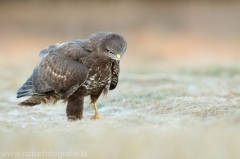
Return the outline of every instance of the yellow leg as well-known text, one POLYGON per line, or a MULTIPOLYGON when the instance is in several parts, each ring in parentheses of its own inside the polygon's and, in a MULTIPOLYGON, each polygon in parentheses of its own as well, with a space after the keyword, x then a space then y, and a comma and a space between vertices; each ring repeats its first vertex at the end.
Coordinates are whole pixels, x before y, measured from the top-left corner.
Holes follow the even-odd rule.
POLYGON ((96 120, 98 119, 102 119, 98 112, 97 106, 96 103, 93 103, 95 112, 95 115, 90 118, 96 120))

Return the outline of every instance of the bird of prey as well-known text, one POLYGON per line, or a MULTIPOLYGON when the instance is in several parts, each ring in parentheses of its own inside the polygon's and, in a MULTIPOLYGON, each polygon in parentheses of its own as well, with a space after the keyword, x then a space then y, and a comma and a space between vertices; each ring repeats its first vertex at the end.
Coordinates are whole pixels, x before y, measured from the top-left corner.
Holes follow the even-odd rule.
POLYGON ((48 103, 52 102, 54 103, 59 100, 64 100, 67 104, 66 112, 69 120, 81 120, 83 116, 84 97, 89 96, 94 107, 95 114, 91 119, 102 119, 98 112, 96 102, 101 94, 106 94, 110 90, 115 89, 118 83, 118 78, 120 69, 119 64, 121 58, 125 52, 127 47, 127 42, 121 35, 110 32, 100 32, 91 35, 88 39, 79 39, 65 43, 52 45, 40 51, 39 55, 42 59, 38 66, 34 69, 32 74, 18 91, 17 94, 17 98, 28 96, 32 96, 19 104, 21 106, 34 106, 43 103, 48 103))

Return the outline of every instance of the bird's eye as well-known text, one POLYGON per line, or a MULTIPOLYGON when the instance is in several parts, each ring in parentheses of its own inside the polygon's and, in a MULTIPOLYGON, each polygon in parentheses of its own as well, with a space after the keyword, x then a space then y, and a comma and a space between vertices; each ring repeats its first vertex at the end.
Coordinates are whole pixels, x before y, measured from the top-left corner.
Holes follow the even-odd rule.
POLYGON ((109 51, 110 54, 115 54, 113 52, 109 51))

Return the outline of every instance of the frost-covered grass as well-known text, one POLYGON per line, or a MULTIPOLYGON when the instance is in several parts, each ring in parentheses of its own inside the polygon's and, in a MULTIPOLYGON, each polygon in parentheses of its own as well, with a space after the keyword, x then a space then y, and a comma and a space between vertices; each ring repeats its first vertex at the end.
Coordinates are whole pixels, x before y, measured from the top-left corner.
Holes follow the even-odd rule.
MULTIPOLYGON (((46 157, 47 153, 54 152, 60 159, 61 153, 68 152, 79 152, 82 158, 86 153, 88 158, 145 158, 186 159, 199 158, 210 159, 214 158, 223 159, 238 158, 240 155, 239 147, 240 147, 240 78, 237 71, 228 75, 228 69, 223 69, 216 75, 209 73, 210 72, 207 68, 205 73, 199 72, 195 70, 143 73, 122 72, 120 78, 119 84, 116 90, 112 91, 105 97, 101 97, 98 102, 99 111, 104 120, 98 121, 92 121, 90 118, 94 112, 87 97, 85 101, 84 117, 82 121, 72 122, 68 122, 66 118, 65 111, 66 105, 59 102, 55 105, 41 105, 30 108, 17 106, 18 102, 24 100, 15 98, 17 89, 27 77, 27 73, 20 74, 17 67, 6 70, 2 67, 1 71, 6 73, 1 77, 0 116, 0 151, 18 152, 46 152, 42 158, 46 157), (18 79, 14 78, 17 71, 18 79)), ((68 154, 74 159, 73 154, 68 154)))

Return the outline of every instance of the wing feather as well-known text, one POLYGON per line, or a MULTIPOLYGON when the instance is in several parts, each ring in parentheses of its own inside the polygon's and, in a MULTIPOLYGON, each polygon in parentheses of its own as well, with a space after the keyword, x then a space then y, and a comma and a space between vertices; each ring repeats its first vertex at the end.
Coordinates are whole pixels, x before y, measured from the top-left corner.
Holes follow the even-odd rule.
POLYGON ((39 65, 36 69, 35 73, 32 73, 35 75, 34 82, 34 87, 37 92, 40 93, 48 92, 52 90, 56 93, 62 93, 61 99, 64 99, 68 97, 77 90, 80 86, 87 78, 89 73, 88 69, 85 65, 81 63, 79 59, 85 56, 89 55, 89 51, 85 50, 83 46, 86 42, 83 40, 78 40, 69 42, 66 43, 53 45, 41 51, 39 55, 43 58, 39 65))
POLYGON ((34 92, 38 93, 39 94, 46 92, 52 91, 53 90, 48 84, 44 83, 39 74, 39 68, 38 66, 34 69, 32 77, 32 83, 34 92))
POLYGON ((110 89, 111 90, 115 89, 118 83, 118 78, 120 71, 119 62, 115 61, 114 61, 112 65, 112 76, 110 86, 109 90, 110 89))
POLYGON ((32 75, 26 83, 19 89, 18 93, 18 97, 22 96, 37 95, 46 96, 50 96, 60 92, 62 100, 68 97, 78 89, 83 82, 87 79, 89 72, 88 68, 81 61, 84 57, 89 55, 89 51, 84 48, 85 43, 86 45, 86 40, 77 40, 61 44, 52 45, 47 48, 42 50, 38 55, 43 58, 40 63, 34 70, 32 75))
POLYGON ((44 83, 48 86, 52 88, 57 93, 67 89, 72 86, 77 84, 80 85, 87 79, 88 75, 88 68, 84 65, 78 61, 74 60, 67 56, 63 54, 58 54, 52 53, 54 54, 49 54, 44 58, 42 60, 39 65, 39 75, 44 83))
POLYGON ((39 56, 43 58, 47 56, 47 55, 55 50, 60 46, 62 45, 60 44, 54 44, 56 45, 52 45, 40 51, 39 56))

